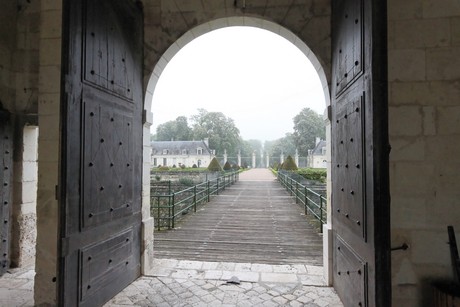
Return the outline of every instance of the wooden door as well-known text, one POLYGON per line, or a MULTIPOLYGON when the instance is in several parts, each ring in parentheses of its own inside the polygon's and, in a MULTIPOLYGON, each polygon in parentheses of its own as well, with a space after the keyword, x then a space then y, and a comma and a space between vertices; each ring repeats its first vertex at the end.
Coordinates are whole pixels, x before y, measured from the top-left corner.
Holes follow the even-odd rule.
POLYGON ((390 234, 389 211, 388 164, 387 83, 386 74, 386 1, 378 0, 333 0, 332 5, 332 48, 333 52, 332 95, 332 199, 333 255, 334 286, 346 306, 391 306, 390 275, 390 234))
POLYGON ((12 144, 12 128, 10 114, 6 111, 2 110, 0 104, 0 276, 4 274, 9 267, 10 259, 10 241, 11 219, 12 190, 13 151, 12 144))
POLYGON ((143 97, 142 90, 143 28, 143 11, 133 1, 121 0, 65 0, 64 4, 62 108, 61 136, 60 189, 61 229, 59 283, 59 303, 63 306, 97 306, 107 301, 140 275, 142 124, 143 97))

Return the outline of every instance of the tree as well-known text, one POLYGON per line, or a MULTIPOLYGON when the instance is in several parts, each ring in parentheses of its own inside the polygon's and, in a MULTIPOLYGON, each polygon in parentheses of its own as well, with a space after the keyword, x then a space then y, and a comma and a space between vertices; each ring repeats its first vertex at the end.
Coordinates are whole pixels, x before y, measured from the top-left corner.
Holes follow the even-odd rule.
POLYGON ((204 109, 198 109, 198 114, 191 117, 193 124, 193 135, 194 139, 201 139, 208 138, 210 148, 216 150, 216 155, 223 155, 226 149, 229 155, 236 155, 237 152, 240 145, 240 139, 239 130, 235 125, 233 119, 226 117, 222 112, 209 112, 204 109))
POLYGON ((184 141, 191 140, 192 134, 192 129, 188 126, 188 122, 186 116, 179 116, 173 121, 169 121, 162 124, 157 127, 156 133, 155 140, 160 141, 169 141, 173 140, 178 141, 184 141))
POLYGON ((296 147, 295 140, 292 133, 287 133, 286 132, 285 137, 272 141, 266 141, 264 146, 267 153, 269 153, 270 157, 278 157, 283 153, 286 155, 290 155, 294 156, 296 151, 296 147))
POLYGON ((294 124, 294 132, 293 136, 295 141, 295 144, 301 154, 304 155, 308 152, 309 149, 313 149, 315 145, 315 141, 316 137, 325 138, 325 123, 321 115, 312 110, 308 108, 304 108, 302 111, 293 118, 294 124))

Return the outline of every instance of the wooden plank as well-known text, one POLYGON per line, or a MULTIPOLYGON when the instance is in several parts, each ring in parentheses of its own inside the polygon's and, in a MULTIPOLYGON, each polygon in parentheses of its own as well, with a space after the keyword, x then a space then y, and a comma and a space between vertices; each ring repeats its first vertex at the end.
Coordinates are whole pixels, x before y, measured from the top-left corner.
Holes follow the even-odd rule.
POLYGON ((240 181, 228 188, 198 210, 197 214, 191 214, 178 223, 176 230, 155 231, 154 254, 156 258, 168 258, 186 260, 276 264, 299 264, 322 265, 322 237, 308 221, 301 206, 295 203, 294 199, 274 180, 266 181, 240 181))

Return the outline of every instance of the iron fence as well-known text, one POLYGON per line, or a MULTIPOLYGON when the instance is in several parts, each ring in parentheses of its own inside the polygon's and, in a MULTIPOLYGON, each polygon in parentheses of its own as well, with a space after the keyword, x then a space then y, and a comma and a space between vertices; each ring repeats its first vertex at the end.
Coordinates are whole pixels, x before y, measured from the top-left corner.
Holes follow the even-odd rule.
POLYGON ((196 212, 197 206, 210 201, 211 196, 218 195, 220 191, 224 190, 229 186, 235 183, 239 178, 239 172, 229 172, 213 180, 208 180, 204 182, 182 190, 175 192, 171 190, 171 183, 165 183, 165 190, 170 191, 167 193, 151 194, 151 215, 156 218, 156 226, 158 230, 165 228, 169 229, 174 228, 177 221, 183 216, 192 211, 196 212))
POLYGON ((278 180, 289 192, 291 196, 295 197, 296 204, 300 204, 303 205, 305 211, 305 215, 311 214, 320 224, 320 232, 322 232, 322 226, 326 223, 327 217, 327 199, 321 194, 313 190, 302 184, 291 176, 291 173, 284 171, 279 171, 277 175, 278 180))

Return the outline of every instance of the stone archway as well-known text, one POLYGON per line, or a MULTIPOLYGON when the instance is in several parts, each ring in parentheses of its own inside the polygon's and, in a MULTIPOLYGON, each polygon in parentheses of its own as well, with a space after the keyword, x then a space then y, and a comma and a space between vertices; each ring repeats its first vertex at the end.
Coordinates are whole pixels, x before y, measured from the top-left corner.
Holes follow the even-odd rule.
MULTIPOLYGON (((253 17, 241 17, 233 16, 211 20, 199 25, 189 30, 168 47, 166 51, 160 56, 154 67, 146 67, 148 63, 144 63, 144 71, 150 71, 150 75, 144 75, 145 90, 144 105, 144 111, 146 115, 144 119, 144 157, 150 157, 150 132, 149 128, 152 123, 152 115, 151 111, 153 94, 161 74, 171 60, 183 47, 196 38, 211 31, 227 27, 235 26, 254 27, 266 30, 281 36, 290 42, 300 50, 310 60, 318 75, 323 89, 326 105, 326 116, 327 126, 326 138, 328 157, 328 165, 330 165, 330 156, 331 152, 330 147, 330 123, 327 109, 328 110, 330 105, 329 86, 330 72, 323 67, 330 67, 330 64, 323 65, 321 60, 307 45, 304 41, 288 29, 276 23, 261 18, 253 17)), ((148 273, 153 261, 153 219, 147 214, 143 215, 144 235, 144 244, 143 271, 148 273)), ((330 285, 332 282, 331 270, 329 268, 331 264, 330 247, 331 230, 330 221, 330 208, 328 208, 328 224, 324 225, 324 235, 323 239, 324 251, 323 255, 324 259, 325 274, 325 278, 330 285)), ((143 212, 149 213, 149 197, 148 197, 150 190, 148 182, 144 180, 143 194, 144 198, 143 206, 144 208, 143 212)), ((150 172, 150 162, 144 159, 144 179, 148 179, 150 172)), ((330 206, 330 190, 331 185, 330 178, 330 167, 328 167, 328 206, 330 206)), ((152 55, 146 54, 144 59, 149 59, 152 55)))

